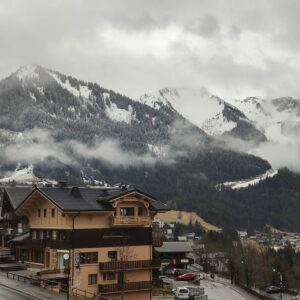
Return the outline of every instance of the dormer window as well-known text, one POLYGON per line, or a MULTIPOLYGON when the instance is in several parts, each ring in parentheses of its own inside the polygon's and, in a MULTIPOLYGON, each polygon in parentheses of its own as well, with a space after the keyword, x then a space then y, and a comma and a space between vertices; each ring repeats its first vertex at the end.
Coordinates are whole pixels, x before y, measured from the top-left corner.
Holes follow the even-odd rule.
POLYGON ((135 215, 134 211, 134 207, 121 207, 120 210, 120 216, 133 216, 135 215))

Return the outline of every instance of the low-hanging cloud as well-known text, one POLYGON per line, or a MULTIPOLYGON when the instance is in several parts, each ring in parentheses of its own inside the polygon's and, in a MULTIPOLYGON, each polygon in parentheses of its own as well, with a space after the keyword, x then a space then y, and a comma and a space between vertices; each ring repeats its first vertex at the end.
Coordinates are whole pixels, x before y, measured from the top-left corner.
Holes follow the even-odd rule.
POLYGON ((295 172, 300 173, 300 159, 299 161, 300 153, 300 139, 290 142, 284 142, 280 143, 274 142, 266 142, 261 144, 250 152, 255 155, 263 158, 269 161, 273 168, 278 169, 283 167, 287 167, 291 170, 295 172))
POLYGON ((108 163, 112 165, 116 165, 129 166, 143 164, 149 165, 153 164, 158 160, 154 156, 147 152, 146 154, 140 155, 135 154, 135 153, 123 150, 119 141, 114 139, 106 139, 102 141, 97 141, 91 146, 81 143, 77 141, 70 141, 69 144, 72 149, 76 154, 81 156, 87 159, 96 159, 101 160, 108 163))
POLYGON ((254 141, 246 141, 239 138, 228 136, 225 138, 220 137, 214 144, 215 146, 222 147, 233 151, 252 154, 268 161, 271 165, 273 169, 278 169, 286 167, 295 172, 300 173, 300 137, 294 135, 293 138, 287 139, 287 141, 276 142, 274 141, 267 141, 259 143, 254 141))
POLYGON ((125 167, 144 164, 149 165, 154 164, 158 159, 150 153, 141 154, 139 155, 133 152, 122 149, 120 142, 115 139, 96 140, 90 146, 81 142, 73 140, 66 140, 60 141, 55 139, 54 135, 48 130, 37 128, 35 128, 24 132, 15 139, 15 142, 6 146, 2 147, 1 155, 8 161, 12 162, 33 164, 45 160, 49 157, 53 157, 68 165, 79 166, 81 159, 97 159, 113 166, 123 166, 125 167))

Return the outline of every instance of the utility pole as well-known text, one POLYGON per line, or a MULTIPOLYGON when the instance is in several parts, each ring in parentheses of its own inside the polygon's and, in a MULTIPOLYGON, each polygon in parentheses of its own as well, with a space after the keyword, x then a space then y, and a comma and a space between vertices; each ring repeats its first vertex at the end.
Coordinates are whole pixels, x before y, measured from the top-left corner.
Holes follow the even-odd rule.
POLYGON ((282 296, 283 284, 283 277, 281 272, 279 272, 280 280, 280 300, 282 300, 282 296))
POLYGON ((278 276, 279 274, 280 283, 279 281, 280 289, 280 300, 284 299, 282 298, 283 284, 283 276, 281 272, 276 270, 277 269, 273 269, 273 272, 276 272, 277 271, 278 276))

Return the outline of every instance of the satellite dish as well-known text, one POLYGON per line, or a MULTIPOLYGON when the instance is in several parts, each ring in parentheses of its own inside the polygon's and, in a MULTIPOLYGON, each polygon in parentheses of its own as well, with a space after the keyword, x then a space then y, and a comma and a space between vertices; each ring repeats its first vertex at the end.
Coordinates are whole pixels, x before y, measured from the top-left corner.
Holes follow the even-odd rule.
POLYGON ((64 261, 65 260, 68 260, 69 258, 69 254, 67 253, 66 252, 63 256, 64 261))

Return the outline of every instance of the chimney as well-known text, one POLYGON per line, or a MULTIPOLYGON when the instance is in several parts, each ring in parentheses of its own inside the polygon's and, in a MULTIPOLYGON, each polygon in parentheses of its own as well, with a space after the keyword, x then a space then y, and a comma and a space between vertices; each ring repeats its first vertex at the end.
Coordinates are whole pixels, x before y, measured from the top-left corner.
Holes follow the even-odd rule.
POLYGON ((70 193, 71 195, 77 198, 81 197, 81 193, 79 187, 75 186, 71 188, 70 193))

